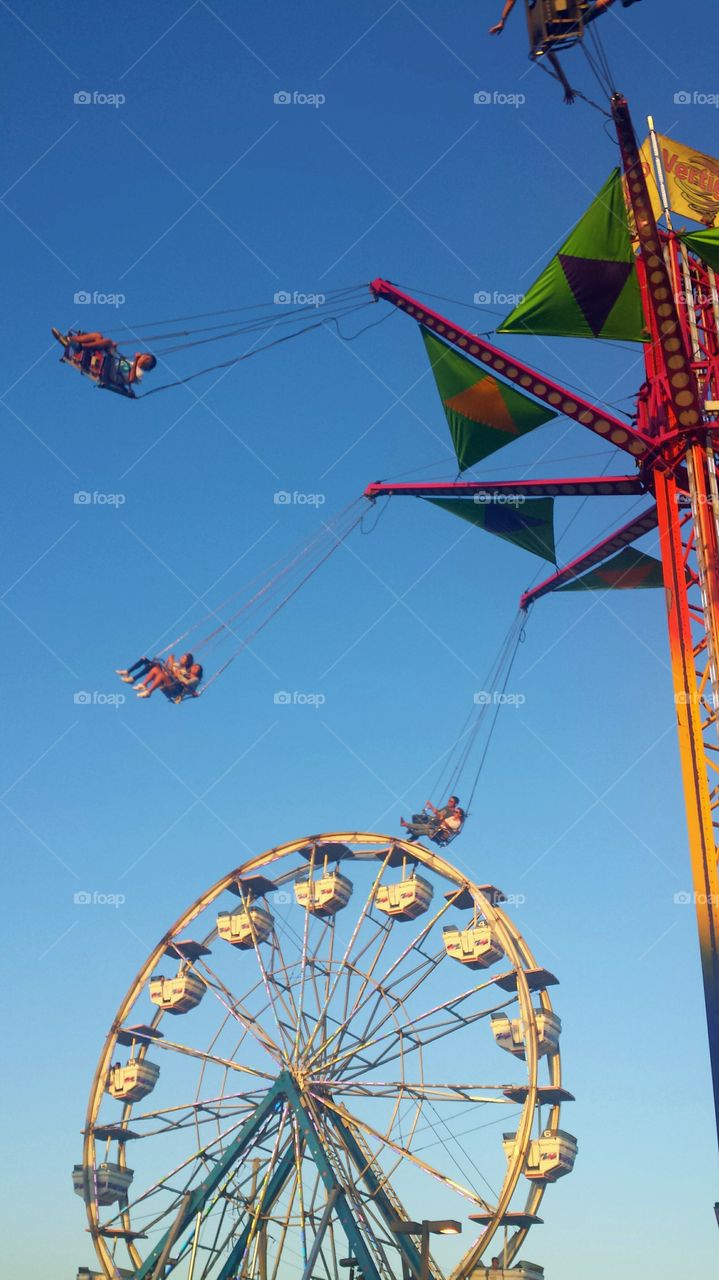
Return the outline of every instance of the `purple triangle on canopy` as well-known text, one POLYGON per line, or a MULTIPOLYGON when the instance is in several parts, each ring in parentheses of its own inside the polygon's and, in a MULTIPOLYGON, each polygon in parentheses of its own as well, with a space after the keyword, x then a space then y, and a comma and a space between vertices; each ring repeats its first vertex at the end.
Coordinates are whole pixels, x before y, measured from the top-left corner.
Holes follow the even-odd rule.
POLYGON ((581 310, 595 337, 599 336, 633 269, 633 263, 593 259, 560 253, 558 258, 568 283, 581 310))

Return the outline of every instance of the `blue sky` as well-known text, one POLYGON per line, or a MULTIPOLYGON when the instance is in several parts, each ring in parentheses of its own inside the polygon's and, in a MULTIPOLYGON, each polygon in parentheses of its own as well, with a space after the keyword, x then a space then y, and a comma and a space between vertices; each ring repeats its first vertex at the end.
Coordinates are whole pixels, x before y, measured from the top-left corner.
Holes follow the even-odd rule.
MULTIPOLYGON (((500 41, 486 36, 500 0, 412 1, 134 4, 99 17, 42 1, 0 8, 9 103, 2 143, 8 308, 4 363, 3 635, 13 665, 5 681, 3 787, 5 1026, 6 1143, 14 1178, 4 1197, 7 1264, 34 1277, 91 1263, 82 1210, 69 1185, 94 1064, 120 998, 154 942, 199 892, 248 855, 308 831, 397 828, 398 816, 421 802, 540 562, 418 503, 394 501, 371 536, 355 536, 198 705, 75 703, 77 692, 118 693, 114 669, 135 657, 224 575, 223 595, 315 531, 317 508, 274 502, 277 491, 323 494, 322 515, 343 508, 372 480, 423 468, 425 478, 453 475, 448 437, 416 327, 399 314, 348 343, 326 328, 218 375, 134 404, 101 394, 59 364, 49 325, 109 328, 359 284, 379 275, 457 300, 446 308, 460 322, 491 330, 503 308, 477 307, 473 295, 523 292, 618 160, 601 115, 582 103, 565 109, 556 85, 527 63, 523 14, 516 12, 500 41), (323 694, 323 706, 276 706, 277 689, 323 694), (78 891, 124 895, 122 907, 75 905, 78 891), (524 97, 520 105, 475 105, 480 90, 524 97), (76 304, 77 292, 125 296, 121 306, 76 304), (275 103, 278 92, 325 97, 321 105, 275 103), (122 504, 73 501, 78 491, 122 496, 122 504)), ((453 850, 477 878, 526 896, 515 917, 541 961, 558 973, 567 1086, 578 1096, 570 1122, 581 1143, 577 1170, 546 1200, 546 1225, 527 1251, 553 1280, 635 1275, 638 1267, 663 1280, 687 1262, 699 1272, 715 1249, 716 1156, 694 914, 673 897, 690 885, 661 592, 549 599, 534 610, 512 680, 524 703, 503 712, 466 832, 453 850)), ((697 36, 715 15, 707 0, 692 6, 692 29, 679 27, 676 5, 657 0, 606 17, 603 34, 618 86, 630 96, 638 131, 651 111, 660 130, 717 154, 717 110, 702 99, 676 106, 675 93, 716 94, 714 46, 697 36)), ((507 340, 507 348, 621 408, 642 379, 638 350, 577 340, 507 340)), ((580 474, 626 464, 579 428, 560 420, 495 457, 485 476, 580 474)), ((558 506, 559 559, 570 559, 631 506, 606 499, 576 506, 558 506)), ((566 62, 590 98, 599 94, 578 52, 566 62)), ((189 351, 168 360, 180 375, 205 361, 189 351)), ((214 362, 242 352, 241 341, 209 348, 214 362)), ((343 324, 347 336, 381 315, 378 308, 343 324)))

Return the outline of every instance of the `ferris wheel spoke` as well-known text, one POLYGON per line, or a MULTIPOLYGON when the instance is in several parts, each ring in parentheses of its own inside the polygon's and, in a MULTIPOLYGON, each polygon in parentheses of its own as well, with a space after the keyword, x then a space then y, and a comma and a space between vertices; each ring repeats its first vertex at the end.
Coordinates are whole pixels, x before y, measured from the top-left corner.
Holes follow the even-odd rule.
MULTIPOLYGON (((403 1014, 405 1021, 392 1026, 382 1034, 378 1034, 403 1006, 405 997, 395 997, 395 1003, 372 1030, 373 1034, 360 1041, 364 1053, 376 1045, 396 1041, 402 1045, 402 1051, 388 1054, 385 1048, 373 1065, 377 1067, 386 1065, 407 1053, 424 1047, 459 1029, 467 1027, 514 1003, 515 997, 467 1015, 455 1014, 454 1007, 472 996, 493 986, 492 981, 479 984, 458 996, 452 996, 446 1001, 422 1013, 407 1015, 403 1014), (445 1010, 454 1015, 445 1021, 434 1025, 428 1024, 424 1029, 420 1026, 427 1018, 441 1014, 445 1010)), ((322 1065, 327 1069, 336 1069, 356 1055, 356 1050, 350 1046, 343 1052, 327 1058, 322 1065)), ((366 1036, 371 1028, 369 1023, 365 1030, 366 1036)), ((373 1068, 365 1065, 363 1071, 373 1068)), ((389 1004, 389 992, 385 994, 389 1004)))
POLYGON ((454 1103, 500 1103, 506 1105, 514 1105, 503 1095, 499 1097, 491 1095, 501 1093, 506 1086, 487 1084, 434 1085, 421 1082, 392 1081, 363 1083, 350 1080, 321 1079, 315 1078, 311 1085, 321 1091, 316 1095, 321 1098, 327 1090, 333 1097, 352 1096, 367 1098, 402 1098, 454 1103), (488 1090, 488 1095, 482 1094, 481 1090, 488 1090))
POLYGON ((210 1124, 226 1120, 236 1114, 242 1114, 255 1108, 256 1102, 247 1094, 232 1094, 209 1099, 197 1100, 150 1111, 132 1113, 132 1122, 133 1126, 152 1121, 166 1121, 161 1127, 146 1134, 139 1135, 143 1138, 154 1136, 167 1132, 175 1132, 201 1124, 210 1124), (175 1114, 179 1115, 177 1119, 172 1118, 175 1114))
POLYGON ((158 1050, 175 1053, 223 1067, 240 1075, 247 1075, 270 1083, 273 1079, 273 1075, 258 1069, 248 1067, 233 1060, 229 1059, 174 1041, 163 1039, 155 1042, 158 1050))
MULTIPOLYGON (((279 1015, 277 1007, 276 998, 263 958, 251 913, 248 916, 250 923, 254 946, 254 952, 270 1010, 279 1035, 281 1046, 279 1050, 279 1061, 283 1064, 291 1060, 291 1043, 294 1029, 291 1022, 285 1023, 279 1015)), ((287 1017, 287 1007, 284 1003, 284 999, 277 990, 277 1000, 282 1006, 287 1017)), ((278 947, 276 931, 272 930, 272 943, 273 949, 278 947)))
MULTIPOLYGON (((343 1034, 362 1008, 373 998, 376 990, 387 991, 387 980, 398 972, 399 967, 415 952, 422 956, 422 960, 410 973, 394 979, 393 986, 412 977, 419 970, 421 976, 415 982, 414 990, 440 962, 444 955, 430 956, 420 951, 420 945, 429 935, 432 929, 450 907, 449 901, 443 905, 422 927, 384 973, 382 978, 374 981, 372 995, 365 995, 376 965, 371 967, 367 982, 363 983, 353 1006, 340 1025, 328 1039, 327 1046, 343 1034)), ((374 885, 368 900, 369 906, 374 899, 374 885)), ((405 999, 411 992, 403 994, 405 999)))
POLYGON ((267 969, 268 979, 277 992, 278 1000, 284 1010, 286 1016, 289 1020, 289 1024, 292 1029, 299 1018, 299 1009, 295 1000, 293 988, 294 984, 290 970, 284 959, 279 932, 275 929, 272 936, 271 962, 267 969))
MULTIPOLYGON (((269 993, 265 991, 269 1003, 257 1014, 253 1014, 245 1006, 244 1000, 238 999, 217 974, 207 965, 206 960, 201 960, 202 968, 211 978, 211 983, 205 978, 204 973, 195 968, 198 975, 205 983, 207 989, 213 993, 230 1017, 239 1023, 247 1033, 251 1034, 277 1064, 282 1064, 282 1051, 258 1020, 261 1015, 270 1005, 269 993)), ((251 995, 263 985, 259 981, 246 995, 251 995)))
MULTIPOLYGON (((296 1062, 299 1055, 303 1026, 304 994, 307 975, 308 943, 310 920, 311 916, 308 909, 305 914, 300 959, 300 977, 299 1004, 297 1009, 296 1032, 292 1049, 292 1061, 296 1062)), ((312 862, 310 868, 310 877, 312 873, 312 862)))
POLYGON ((325 1106, 339 1116, 341 1120, 351 1128, 379 1141, 388 1146, 413 1165, 443 1184, 452 1186, 455 1191, 486 1210, 490 1208, 486 1201, 477 1193, 437 1169, 426 1161, 422 1160, 411 1150, 382 1133, 350 1112, 343 1106, 325 1100, 325 1106))
MULTIPOLYGON (((317 1027, 324 1024, 326 1014, 334 997, 343 973, 350 967, 350 958, 353 948, 371 908, 374 898, 375 887, 389 860, 389 852, 379 873, 372 883, 349 939, 337 969, 337 974, 328 991, 317 1021, 317 1027)), ((314 1038, 314 1033, 305 1045, 305 1058, 309 1053, 314 1038)), ((385 923, 378 925, 378 932, 390 932, 390 926, 385 923)), ((366 951, 371 942, 367 942, 360 952, 360 956, 366 951)))

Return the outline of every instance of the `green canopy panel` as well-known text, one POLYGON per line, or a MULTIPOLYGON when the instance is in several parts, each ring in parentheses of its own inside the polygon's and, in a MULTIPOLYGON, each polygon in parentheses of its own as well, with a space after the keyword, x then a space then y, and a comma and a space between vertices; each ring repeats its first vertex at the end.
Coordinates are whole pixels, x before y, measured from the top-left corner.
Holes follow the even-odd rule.
POLYGON ((465 470, 514 440, 556 417, 556 413, 541 406, 479 366, 422 326, 422 333, 450 430, 460 470, 465 470))
POLYGON ((715 270, 719 270, 719 229, 715 227, 702 231, 681 234, 679 238, 684 244, 710 267, 715 270))
POLYGON ((553 520, 554 498, 537 498, 525 499, 516 496, 511 502, 470 498, 448 499, 431 498, 423 499, 454 514, 484 530, 515 544, 551 562, 556 563, 553 520))
POLYGON ((620 170, 616 169, 556 255, 530 289, 524 299, 499 326, 498 332, 613 339, 644 342, 650 340, 644 324, 639 283, 628 223, 620 170))
POLYGON ((557 588, 557 592, 582 590, 633 589, 660 588, 664 585, 663 580, 662 566, 660 561, 632 547, 627 547, 603 565, 590 571, 583 576, 571 580, 565 585, 557 588))

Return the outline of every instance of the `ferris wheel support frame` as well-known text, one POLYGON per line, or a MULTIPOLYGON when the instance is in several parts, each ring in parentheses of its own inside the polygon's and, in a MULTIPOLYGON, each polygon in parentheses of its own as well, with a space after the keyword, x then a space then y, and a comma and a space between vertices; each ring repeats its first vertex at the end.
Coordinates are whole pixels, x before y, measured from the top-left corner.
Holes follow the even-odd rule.
MULTIPOLYGON (((637 262, 645 321, 652 340, 644 346, 648 394, 639 397, 636 423, 625 422, 424 305, 386 280, 374 280, 370 287, 376 299, 387 300, 449 343, 538 399, 632 455, 640 469, 638 492, 654 493, 657 504, 521 597, 523 609, 572 578, 576 578, 658 524, 666 598, 670 653, 706 1013, 716 1128, 719 1144, 719 887, 717 835, 719 826, 719 488, 714 437, 719 409, 719 299, 714 271, 689 258, 676 235, 659 232, 626 99, 616 93, 611 104, 639 246, 637 262)), ((369 485, 364 493, 370 500, 392 494, 430 498, 486 493, 528 495, 527 482, 369 485)), ((535 491, 560 496, 621 493, 626 477, 617 476, 600 485, 593 476, 537 482, 535 491)))

